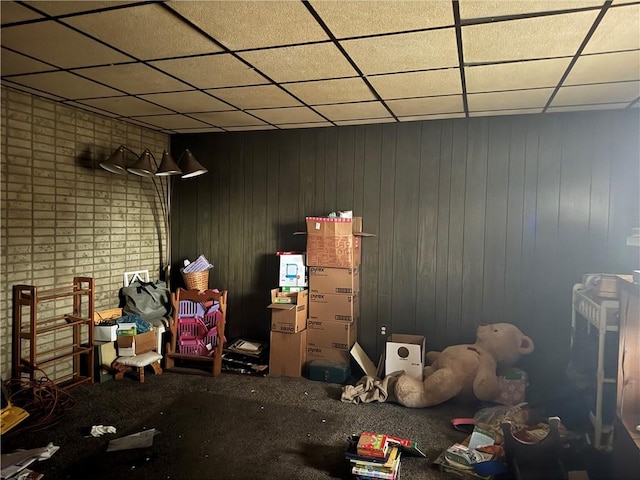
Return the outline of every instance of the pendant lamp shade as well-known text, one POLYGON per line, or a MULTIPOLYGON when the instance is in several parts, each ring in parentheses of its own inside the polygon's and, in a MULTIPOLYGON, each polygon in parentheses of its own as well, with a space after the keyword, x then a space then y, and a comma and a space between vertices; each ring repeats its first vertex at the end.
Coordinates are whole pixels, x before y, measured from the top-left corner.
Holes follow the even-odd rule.
POLYGON ((162 156, 161 162, 155 174, 157 176, 168 176, 182 174, 182 172, 170 154, 165 149, 162 156))
POLYGON ((183 173, 181 177, 182 179, 190 178, 204 174, 208 172, 208 170, 202 166, 188 149, 186 149, 183 155, 181 162, 182 167, 181 169, 183 173))
POLYGON ((127 169, 131 173, 140 176, 148 177, 154 175, 155 170, 154 166, 152 162, 151 153, 148 149, 145 149, 136 162, 133 166, 127 169))
POLYGON ((119 174, 123 174, 127 172, 126 165, 126 153, 125 148, 122 144, 121 146, 117 148, 105 162, 100 163, 100 167, 112 173, 119 174))

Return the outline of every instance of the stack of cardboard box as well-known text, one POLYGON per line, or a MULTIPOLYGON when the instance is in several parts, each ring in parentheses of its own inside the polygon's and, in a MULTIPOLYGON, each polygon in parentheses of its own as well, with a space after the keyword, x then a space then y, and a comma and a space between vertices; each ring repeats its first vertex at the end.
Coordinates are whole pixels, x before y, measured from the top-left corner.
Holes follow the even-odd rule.
POLYGON ((280 261, 279 288, 271 289, 271 303, 268 307, 271 311, 271 322, 269 368, 269 373, 275 375, 301 377, 306 360, 308 297, 305 254, 296 252, 278 252, 280 261))
POLYGON ((345 218, 307 217, 307 264, 309 268, 309 314, 307 338, 307 362, 320 360, 348 365, 350 361, 350 349, 357 338, 357 327, 360 311, 360 280, 359 269, 361 257, 361 240, 362 232, 362 217, 345 218))

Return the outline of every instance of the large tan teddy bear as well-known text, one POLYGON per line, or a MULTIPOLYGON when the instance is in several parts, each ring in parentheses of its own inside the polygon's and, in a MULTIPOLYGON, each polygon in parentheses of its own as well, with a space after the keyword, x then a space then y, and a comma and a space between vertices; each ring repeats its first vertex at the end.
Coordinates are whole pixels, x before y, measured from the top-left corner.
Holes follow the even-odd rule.
POLYGON ((522 333, 516 326, 506 323, 480 324, 477 329, 477 338, 475 344, 449 346, 441 352, 427 352, 427 365, 423 372, 423 381, 404 375, 398 377, 395 387, 395 400, 403 406, 417 408, 432 406, 442 403, 462 393, 472 393, 480 401, 491 401, 498 396, 498 386, 497 369, 515 364, 521 356, 532 353, 534 346, 533 341, 522 333))

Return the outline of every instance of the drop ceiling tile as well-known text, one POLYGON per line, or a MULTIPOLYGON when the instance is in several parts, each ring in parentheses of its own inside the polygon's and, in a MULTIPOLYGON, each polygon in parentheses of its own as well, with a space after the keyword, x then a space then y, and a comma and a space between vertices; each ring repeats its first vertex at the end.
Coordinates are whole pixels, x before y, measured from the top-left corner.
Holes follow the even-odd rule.
POLYGON ((213 127, 209 127, 207 128, 186 128, 184 129, 180 128, 174 129, 176 133, 186 134, 193 133, 204 133, 221 132, 225 131, 222 129, 213 127))
POLYGON ((266 124, 261 120, 241 111, 231 111, 229 112, 219 112, 197 113, 192 114, 191 116, 209 124, 224 128, 232 127, 251 126, 258 126, 266 124))
POLYGON ((240 109, 254 109, 274 107, 282 107, 297 106, 301 103, 280 88, 274 85, 266 85, 262 86, 242 87, 210 90, 211 94, 231 104, 240 109))
POLYGON ((380 118, 393 118, 381 102, 363 102, 361 103, 354 103, 330 105, 319 106, 315 107, 317 111, 332 121, 350 120, 380 118))
POLYGON ((582 105, 560 106, 551 106, 547 109, 547 113, 558 112, 586 111, 597 110, 624 109, 628 106, 628 102, 623 103, 608 103, 589 105, 582 105))
POLYGON ((401 117, 421 115, 428 115, 444 113, 458 113, 464 111, 461 95, 450 95, 452 96, 427 97, 411 99, 393 100, 387 101, 387 105, 389 106, 396 116, 401 117))
POLYGON ((444 119, 459 118, 464 118, 465 116, 464 112, 460 112, 456 113, 435 114, 431 115, 416 115, 410 116, 398 117, 398 120, 402 122, 410 122, 415 121, 434 120, 444 119))
POLYGON ((551 106, 584 105, 590 105, 602 103, 614 103, 629 102, 640 96, 640 81, 612 83, 593 85, 569 86, 564 86, 560 88, 553 101, 551 106))
POLYGON ((68 101, 63 103, 66 105, 73 106, 73 107, 92 112, 100 115, 109 117, 113 118, 114 117, 118 117, 118 114, 117 114, 100 109, 74 101, 68 101))
POLYGON ((326 120, 308 107, 292 107, 290 108, 258 109, 246 112, 252 114, 270 123, 275 124, 300 123, 320 122, 326 120))
POLYGON ((584 12, 549 16, 467 26, 462 26, 462 40, 465 63, 493 62, 509 60, 536 59, 569 56, 574 56, 597 16, 598 10, 584 12))
POLYGON ((142 2, 130 1, 97 1, 88 1, 84 0, 64 1, 35 0, 37 1, 26 1, 25 3, 29 4, 46 13, 53 16, 57 16, 100 9, 117 6, 130 6, 142 2))
POLYGON ((380 34, 454 25, 453 10, 449 2, 437 0, 419 1, 383 1, 367 2, 365 7, 362 1, 337 1, 314 0, 310 3, 334 35, 338 38, 380 34))
POLYGON ((532 13, 556 11, 580 8, 593 7, 601 7, 603 3, 601 0, 523 0, 514 1, 486 0, 481 1, 475 0, 460 0, 459 3, 461 19, 473 19, 525 14, 532 13))
POLYGON ((542 88, 544 89, 518 90, 502 92, 478 93, 468 94, 467 98, 469 111, 503 110, 514 109, 544 107, 553 92, 554 88, 542 88))
POLYGON ((587 44, 583 52, 586 54, 590 53, 605 52, 628 49, 640 49, 640 5, 627 5, 629 6, 613 7, 609 8, 605 15, 587 44))
POLYGON ((453 27, 439 30, 401 34, 341 41, 340 43, 351 58, 365 75, 381 73, 392 73, 408 71, 453 67, 459 65, 455 30, 453 27))
POLYGON ((141 63, 129 64, 99 67, 76 70, 78 74, 106 84, 113 88, 118 89, 130 94, 143 94, 174 91, 186 90, 191 87, 155 69, 141 63))
POLYGON ((201 89, 264 84, 268 82, 265 78, 250 67, 230 54, 217 54, 207 56, 151 62, 154 66, 201 89))
POLYGON ((123 55, 118 52, 64 26, 52 21, 41 22, 11 27, 2 28, 2 45, 45 62, 64 68, 71 68, 125 62, 131 59, 127 56, 123 55))
POLYGON ((277 82, 293 82, 307 80, 327 79, 339 77, 351 77, 356 75, 355 70, 341 53, 336 46, 330 43, 296 46, 244 52, 238 54, 249 63, 277 82))
POLYGON ((343 79, 323 80, 306 82, 285 84, 284 87, 307 104, 314 105, 357 102, 368 100, 373 100, 376 98, 367 85, 361 78, 345 78, 343 79))
POLYGON ((542 107, 538 107, 536 108, 515 109, 507 110, 493 110, 470 112, 469 115, 471 117, 494 116, 512 115, 529 114, 537 114, 542 112, 542 107))
POLYGON ((173 130, 177 128, 201 128, 206 127, 206 124, 200 121, 183 115, 173 114, 167 115, 158 115, 138 117, 132 117, 132 119, 136 119, 155 126, 173 130))
POLYGON ((334 125, 329 122, 313 122, 311 123, 303 123, 283 124, 278 126, 282 129, 287 129, 306 128, 310 128, 329 127, 334 125))
POLYGON ((139 95, 139 97, 177 112, 188 113, 200 112, 219 111, 234 110, 233 107, 205 93, 194 90, 189 91, 153 94, 145 95, 139 95))
POLYGON ((623 52, 592 55, 583 55, 579 57, 563 84, 571 85, 636 80, 640 80, 640 50, 623 52))
POLYGON ((2 87, 8 87, 13 88, 17 90, 25 92, 30 93, 37 96, 53 100, 54 101, 62 101, 65 99, 60 97, 44 92, 13 82, 9 79, 2 79, 2 87))
POLYGON ((245 131, 266 130, 272 130, 276 129, 276 127, 271 125, 265 124, 266 125, 252 126, 234 126, 226 127, 227 132, 228 131, 245 131))
POLYGON ((2 1, 0 4, 0 16, 2 25, 19 22, 43 18, 43 15, 39 14, 24 6, 12 1, 2 1))
POLYGON ((338 120, 334 122, 337 126, 362 125, 366 124, 395 123, 395 119, 391 117, 387 118, 376 118, 368 119, 346 120, 338 120))
POLYGON ((55 70, 55 68, 43 63, 20 54, 16 53, 4 48, 1 49, 0 69, 2 76, 40 72, 55 70))
POLYGON ((64 98, 72 99, 115 96, 120 95, 120 92, 67 72, 56 71, 52 72, 11 77, 11 81, 64 98))
POLYGON ((378 93, 384 100, 416 97, 433 96, 437 96, 462 93, 460 74, 460 70, 457 68, 419 72, 371 76, 367 78, 378 93))
POLYGON ((123 116, 138 116, 151 115, 170 114, 171 112, 159 106, 154 105, 138 98, 126 96, 96 99, 82 100, 80 103, 111 112, 123 116))
POLYGON ((572 58, 562 58, 486 65, 472 66, 465 67, 465 74, 467 93, 482 92, 549 87, 554 87, 558 84, 570 62, 572 58))
POLYGON ((114 10, 66 18, 63 22, 71 25, 141 60, 159 59, 163 58, 220 52, 222 49, 204 35, 184 22, 177 20, 173 14, 159 4, 148 4, 130 8, 114 10))
POLYGON ((265 47, 329 40, 324 31, 301 2, 281 1, 243 1, 223 2, 169 2, 168 6, 172 8, 201 28, 229 49, 234 50, 265 47))
POLYGON ((121 120, 127 123, 135 125, 140 126, 147 129, 161 131, 168 134, 172 134, 171 133, 170 131, 166 131, 163 129, 159 129, 150 124, 137 119, 126 118, 121 120))

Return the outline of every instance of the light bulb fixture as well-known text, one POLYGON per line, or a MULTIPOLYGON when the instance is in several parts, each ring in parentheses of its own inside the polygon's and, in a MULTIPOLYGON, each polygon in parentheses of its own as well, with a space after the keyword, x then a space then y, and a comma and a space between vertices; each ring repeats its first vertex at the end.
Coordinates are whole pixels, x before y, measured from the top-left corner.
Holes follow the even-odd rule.
POLYGON ((157 176, 166 176, 177 175, 182 174, 182 172, 173 158, 166 150, 164 150, 160 164, 155 174, 157 176))
POLYGON ((180 156, 184 158, 184 165, 182 170, 182 174, 181 178, 185 179, 190 178, 204 174, 209 171, 201 165, 192 154, 189 149, 186 149, 182 156, 180 156))
POLYGON ((101 163, 100 162, 100 167, 112 173, 119 174, 123 174, 127 173, 126 164, 126 152, 125 148, 122 144, 110 155, 108 159, 101 163))
POLYGON ((138 159, 135 164, 127 169, 127 171, 138 176, 149 177, 154 175, 157 168, 157 163, 154 167, 155 159, 152 160, 152 156, 151 152, 147 149, 145 149, 138 159))
MULTIPOLYGON (((161 205, 166 241, 166 255, 161 269, 164 274, 164 279, 170 287, 171 249, 171 200, 174 182, 173 177, 178 176, 182 179, 192 178, 207 173, 207 169, 200 164, 192 153, 187 148, 181 155, 176 163, 168 151, 164 149, 160 165, 149 149, 145 148, 142 154, 138 155, 131 149, 124 145, 120 145, 105 161, 100 163, 100 167, 112 173, 119 174, 130 173, 142 177, 151 178, 161 205), (127 168, 127 155, 136 158, 135 162, 127 168), (167 177, 167 181, 162 181, 162 177, 167 177)), ((158 242, 162 243, 161 235, 158 242)))

